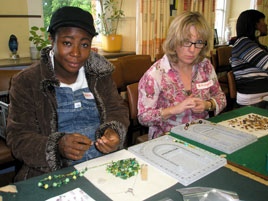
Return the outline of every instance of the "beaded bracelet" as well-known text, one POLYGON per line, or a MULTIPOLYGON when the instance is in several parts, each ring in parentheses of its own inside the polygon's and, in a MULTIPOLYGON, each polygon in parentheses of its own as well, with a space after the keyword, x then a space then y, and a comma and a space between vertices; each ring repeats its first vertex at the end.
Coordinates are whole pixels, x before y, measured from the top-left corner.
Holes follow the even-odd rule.
POLYGON ((53 176, 49 175, 48 177, 41 179, 38 183, 38 187, 42 188, 47 189, 51 187, 60 187, 64 184, 68 184, 71 180, 75 180, 79 177, 82 177, 87 170, 107 165, 106 170, 109 173, 111 173, 117 177, 119 177, 123 179, 126 179, 137 174, 140 168, 140 166, 138 162, 135 158, 128 158, 130 159, 119 160, 116 162, 110 162, 99 165, 92 167, 87 167, 79 171, 77 170, 71 172, 66 174, 54 175, 53 176), (51 181, 54 180, 54 182, 51 181))
POLYGON ((62 184, 66 184, 70 182, 70 179, 76 180, 78 175, 81 178, 88 169, 87 167, 80 171, 76 170, 67 174, 55 175, 52 176, 50 175, 47 177, 43 179, 38 182, 38 187, 46 189, 50 187, 61 187, 62 184), (43 182, 54 180, 58 180, 56 179, 61 179, 63 180, 56 181, 51 184, 45 183, 43 182), (62 179, 63 178, 65 179, 62 179))

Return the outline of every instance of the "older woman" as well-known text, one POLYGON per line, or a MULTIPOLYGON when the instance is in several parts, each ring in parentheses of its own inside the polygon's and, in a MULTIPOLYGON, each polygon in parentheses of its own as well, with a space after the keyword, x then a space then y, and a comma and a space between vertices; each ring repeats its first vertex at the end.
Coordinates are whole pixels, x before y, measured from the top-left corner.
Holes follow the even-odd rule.
POLYGON ((93 19, 90 13, 76 7, 62 7, 53 14, 48 31, 50 32, 52 39, 52 47, 48 47, 42 50, 41 61, 20 72, 12 81, 10 92, 10 102, 7 126, 7 143, 11 148, 15 157, 24 163, 14 180, 18 181, 46 173, 109 153, 122 148, 129 122, 128 117, 128 108, 124 106, 123 101, 118 92, 111 76, 114 67, 103 57, 91 51, 92 38, 97 34, 94 27, 93 19))
POLYGON ((265 22, 265 15, 259 11, 255 10, 247 10, 241 13, 237 21, 236 29, 237 33, 237 38, 232 49, 231 66, 235 77, 237 92, 237 103, 240 105, 250 105, 263 108, 268 109, 268 52, 267 47, 262 45, 259 41, 259 37, 266 36, 267 34, 267 25, 265 22))
POLYGON ((155 138, 168 131, 173 127, 177 125, 189 122, 196 119, 209 117, 208 112, 213 111, 217 114, 223 110, 226 105, 226 98, 219 85, 214 68, 210 62, 205 56, 209 48, 210 30, 203 16, 196 12, 185 12, 174 19, 170 25, 164 47, 165 54, 162 59, 158 60, 143 76, 139 83, 138 116, 140 123, 149 127, 149 139, 155 138))

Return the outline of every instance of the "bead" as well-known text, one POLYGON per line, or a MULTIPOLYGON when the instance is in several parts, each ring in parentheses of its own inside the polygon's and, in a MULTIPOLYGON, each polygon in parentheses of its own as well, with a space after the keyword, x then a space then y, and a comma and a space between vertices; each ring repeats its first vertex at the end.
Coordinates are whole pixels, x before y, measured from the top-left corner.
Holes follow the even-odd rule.
POLYGON ((137 162, 135 158, 128 158, 130 159, 120 160, 116 162, 111 162, 96 166, 88 168, 86 167, 80 171, 76 170, 66 174, 56 175, 51 176, 51 175, 43 179, 38 182, 38 187, 44 187, 42 188, 47 189, 50 187, 61 187, 62 184, 68 184, 70 181, 70 179, 76 180, 77 179, 77 175, 81 178, 87 170, 105 165, 107 165, 106 170, 107 172, 112 174, 123 179, 126 179, 133 176, 137 174, 140 168, 139 165, 138 160, 137 162), (55 180, 59 180, 54 182, 53 181, 52 185, 48 184, 43 184, 44 180, 45 181, 55 180))
POLYGON ((136 175, 139 169, 139 165, 136 159, 135 159, 129 158, 131 159, 121 160, 120 160, 116 162, 112 162, 112 164, 107 166, 106 171, 109 173, 111 173, 117 177, 119 177, 123 179, 126 179, 135 175, 136 175))

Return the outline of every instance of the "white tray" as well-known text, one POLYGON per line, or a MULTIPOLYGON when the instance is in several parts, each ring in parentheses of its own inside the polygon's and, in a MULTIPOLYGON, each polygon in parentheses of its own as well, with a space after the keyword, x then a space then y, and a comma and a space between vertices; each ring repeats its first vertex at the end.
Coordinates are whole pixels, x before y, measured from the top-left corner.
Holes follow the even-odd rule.
POLYGON ((214 154, 177 139, 171 136, 166 135, 128 148, 128 150, 150 164, 176 179, 182 184, 186 186, 196 181, 205 176, 218 169, 226 164, 226 159, 220 157, 214 154))
POLYGON ((195 141, 223 152, 230 154, 256 141, 257 141, 257 137, 246 133, 241 131, 226 127, 218 124, 212 123, 206 120, 198 120, 194 122, 196 124, 190 124, 187 128, 187 125, 185 124, 177 126, 171 129, 171 132, 184 137, 195 141), (203 123, 199 123, 199 121, 202 122, 203 123))

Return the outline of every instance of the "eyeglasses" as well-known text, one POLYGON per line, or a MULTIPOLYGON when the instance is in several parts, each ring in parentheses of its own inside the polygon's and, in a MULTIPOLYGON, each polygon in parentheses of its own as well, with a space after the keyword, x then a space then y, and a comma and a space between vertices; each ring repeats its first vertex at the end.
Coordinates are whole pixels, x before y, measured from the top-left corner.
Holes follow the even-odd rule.
POLYGON ((187 47, 191 47, 193 44, 195 47, 196 48, 201 49, 207 45, 207 41, 203 42, 204 41, 200 40, 195 42, 187 41, 183 41, 182 46, 187 47))

